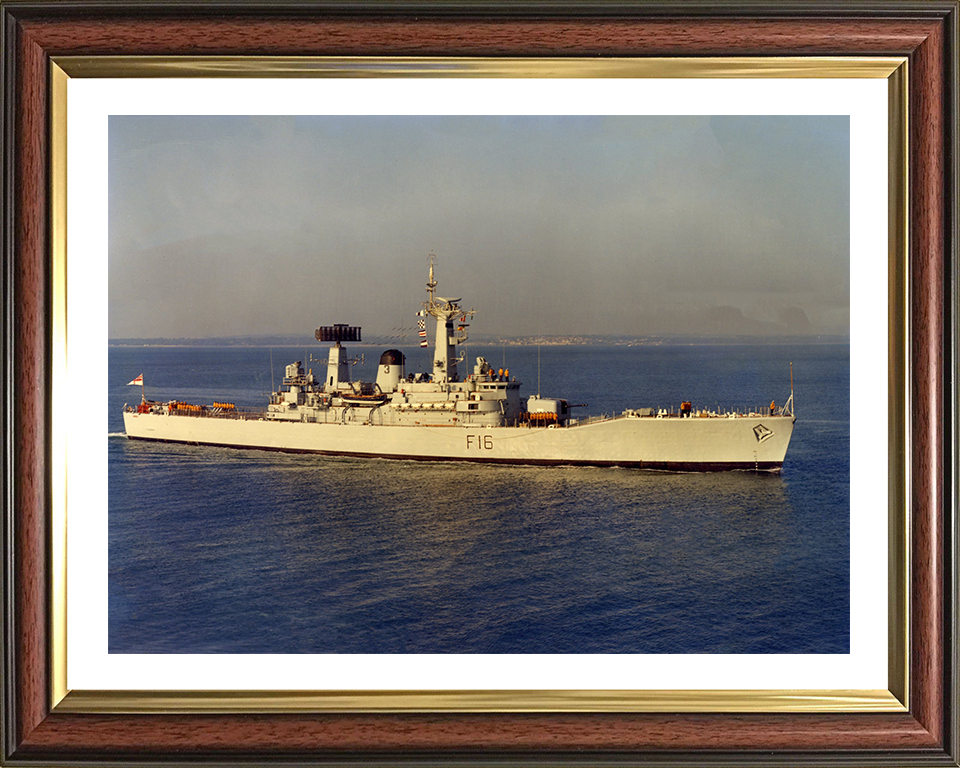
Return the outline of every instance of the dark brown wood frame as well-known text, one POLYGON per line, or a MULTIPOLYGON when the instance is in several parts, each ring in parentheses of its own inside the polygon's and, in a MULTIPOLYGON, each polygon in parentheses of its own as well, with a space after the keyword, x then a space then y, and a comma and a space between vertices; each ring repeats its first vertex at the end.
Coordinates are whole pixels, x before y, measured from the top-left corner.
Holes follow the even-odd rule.
POLYGON ((194 763, 536 764, 547 763, 819 765, 958 765, 956 436, 957 244, 957 1, 761 2, 720 0, 716 2, 583 4, 447 3, 424 5, 158 0, 151 2, 76 0, 30 2, 2 1, 3 274, 4 506, 3 722, 0 760, 8 765, 194 763), (872 55, 909 57, 910 235, 910 424, 911 596, 910 711, 903 714, 686 714, 104 715, 51 713, 49 703, 49 452, 50 266, 48 240, 49 68, 52 56, 110 54, 448 56, 589 56, 872 55))

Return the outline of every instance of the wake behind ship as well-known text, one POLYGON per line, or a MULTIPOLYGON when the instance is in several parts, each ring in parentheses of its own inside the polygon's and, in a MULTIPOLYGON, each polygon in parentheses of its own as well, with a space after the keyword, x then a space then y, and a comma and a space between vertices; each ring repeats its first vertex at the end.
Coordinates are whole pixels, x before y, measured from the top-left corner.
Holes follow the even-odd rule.
MULTIPOLYGON (((407 373, 405 354, 394 348, 382 353, 375 382, 352 381, 351 361, 343 344, 361 341, 361 328, 344 325, 320 327, 315 334, 317 341, 332 343, 322 381, 298 361, 287 366, 280 388, 271 394, 265 410, 244 410, 224 401, 206 405, 146 400, 123 409, 126 435, 132 439, 315 454, 395 459, 484 462, 505 464, 614 466, 673 471, 738 470, 780 472, 795 424, 792 391, 784 406, 746 412, 701 410, 684 401, 678 410, 650 407, 628 408, 618 416, 576 418, 568 399, 520 395, 521 384, 504 369, 495 369, 483 358, 477 358, 470 374, 460 376, 465 357, 456 347, 465 342, 474 310, 463 310, 460 298, 439 298, 432 261, 424 301, 417 316, 422 347, 427 345, 426 317, 436 319, 433 369, 427 372, 407 373)), ((142 375, 130 383, 143 383, 142 375)))

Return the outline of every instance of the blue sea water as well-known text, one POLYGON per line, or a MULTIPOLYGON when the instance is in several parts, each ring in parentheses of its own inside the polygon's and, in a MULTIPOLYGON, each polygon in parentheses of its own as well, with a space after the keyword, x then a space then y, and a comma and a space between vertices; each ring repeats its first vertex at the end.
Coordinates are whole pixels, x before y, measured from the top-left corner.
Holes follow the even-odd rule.
MULTIPOLYGON (((586 404, 580 414, 616 413, 627 407, 676 407, 685 399, 700 407, 757 407, 789 395, 789 361, 794 364, 798 421, 782 474, 673 474, 611 468, 527 467, 348 459, 129 441, 123 435, 122 406, 139 401, 140 389, 125 384, 142 372, 151 399, 260 406, 287 363, 308 358, 303 348, 211 347, 111 347, 109 377, 109 649, 110 653, 845 653, 849 651, 849 345, 836 344, 543 347, 540 368, 543 394, 586 404)), ((474 346, 468 350, 523 380, 526 395, 537 392, 537 348, 474 346)), ((372 379, 380 349, 357 348, 368 360, 355 376, 372 379)), ((407 350, 408 370, 426 368, 426 350, 407 350)))

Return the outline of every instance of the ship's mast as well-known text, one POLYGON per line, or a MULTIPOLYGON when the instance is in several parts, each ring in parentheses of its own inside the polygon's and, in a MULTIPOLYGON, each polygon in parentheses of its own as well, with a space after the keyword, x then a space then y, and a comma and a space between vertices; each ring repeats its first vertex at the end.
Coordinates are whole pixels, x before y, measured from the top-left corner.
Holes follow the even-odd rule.
POLYGON ((435 291, 437 284, 434 274, 434 264, 435 254, 431 253, 430 256, 430 262, 428 282, 427 281, 426 288, 428 293, 429 299, 428 303, 433 304, 435 299, 435 291))
POLYGON ((466 330, 468 318, 472 318, 475 313, 474 309, 464 310, 459 306, 460 298, 445 298, 436 296, 437 282, 435 278, 434 265, 435 254, 430 254, 429 278, 426 287, 429 299, 422 305, 425 312, 437 319, 433 373, 434 381, 443 384, 459 381, 457 364, 460 360, 455 351, 456 345, 465 342, 468 338, 466 330))

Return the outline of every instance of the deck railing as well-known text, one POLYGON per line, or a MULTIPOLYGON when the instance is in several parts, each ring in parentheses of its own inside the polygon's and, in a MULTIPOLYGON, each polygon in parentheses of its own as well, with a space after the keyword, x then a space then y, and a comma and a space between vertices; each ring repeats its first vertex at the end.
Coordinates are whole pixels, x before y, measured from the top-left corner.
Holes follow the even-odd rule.
MULTIPOLYGON (((205 408, 200 410, 176 409, 171 409, 171 414, 182 417, 205 418, 212 418, 232 420, 258 420, 266 418, 266 411, 260 410, 205 408)), ((125 409, 126 412, 134 413, 138 411, 137 407, 128 405, 125 409)))

